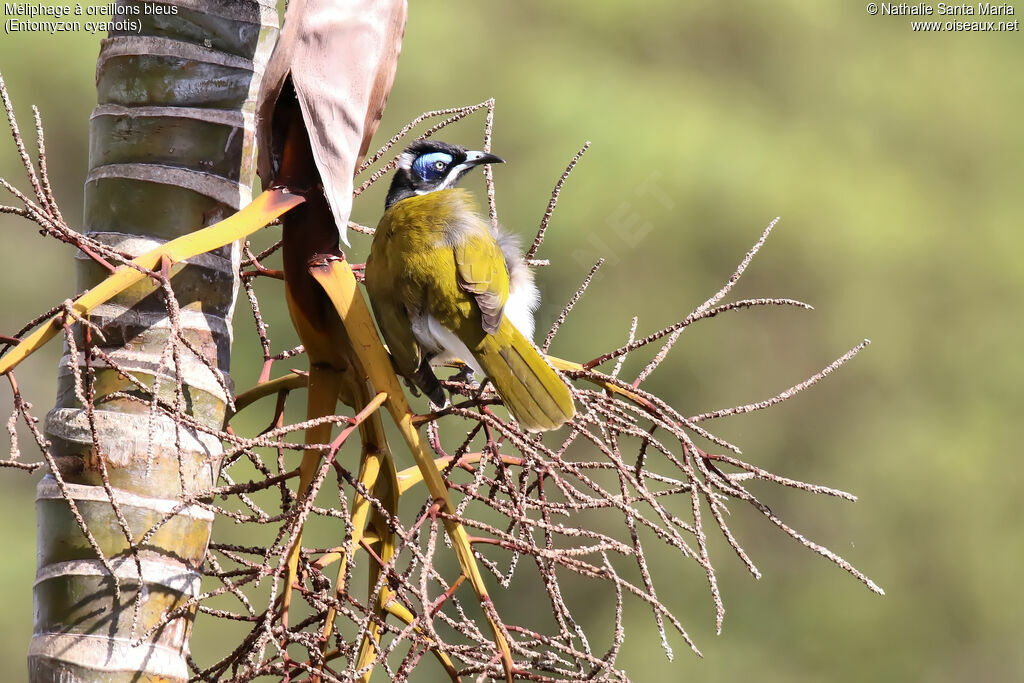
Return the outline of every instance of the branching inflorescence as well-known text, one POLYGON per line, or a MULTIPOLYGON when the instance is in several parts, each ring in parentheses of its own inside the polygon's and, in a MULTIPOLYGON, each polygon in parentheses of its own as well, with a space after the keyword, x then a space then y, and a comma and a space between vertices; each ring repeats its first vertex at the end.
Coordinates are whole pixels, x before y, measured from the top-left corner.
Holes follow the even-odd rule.
MULTIPOLYGON (((877 593, 882 589, 838 555, 810 540, 783 521, 747 487, 753 479, 853 501, 850 493, 777 475, 742 459, 738 448, 713 434, 706 425, 719 418, 769 408, 808 388, 854 357, 868 342, 860 343, 821 371, 773 397, 744 405, 686 416, 643 386, 689 326, 731 311, 768 306, 811 306, 788 298, 725 300, 777 223, 772 220, 722 288, 682 320, 640 338, 633 318, 624 344, 585 362, 549 358, 571 380, 579 414, 563 430, 542 437, 527 433, 501 411, 494 391, 451 380, 444 384, 457 398, 444 410, 416 417, 457 506, 454 517, 466 528, 478 561, 506 591, 483 605, 509 642, 519 680, 628 680, 615 663, 625 637, 624 605, 635 602, 650 610, 669 658, 673 630, 697 654, 699 650, 658 590, 666 585, 647 562, 652 550, 698 566, 707 580, 720 631, 725 610, 707 536, 715 527, 755 578, 761 574, 729 527, 725 513, 747 505, 808 548, 841 567, 877 593), (602 589, 614 603, 612 627, 604 634, 587 634, 572 607, 575 584, 602 589), (530 618, 506 618, 516 602, 509 597, 525 586, 548 605, 530 618), (651 360, 632 381, 620 377, 628 354, 655 350, 651 360)), ((309 447, 293 436, 313 423, 284 424, 288 396, 306 386, 302 372, 271 378, 276 363, 302 354, 302 348, 278 350, 267 332, 253 280, 281 276, 271 264, 277 245, 256 255, 246 242, 239 270, 262 349, 263 368, 257 386, 234 397, 236 412, 270 397, 265 430, 248 436, 233 429, 213 430, 186 414, 180 375, 174 388, 146 385, 96 345, 75 349, 74 326, 90 326, 87 316, 65 301, 0 341, 5 355, 35 327, 58 316, 68 347, 87 356, 85 372, 73 364, 80 403, 93 405, 91 364, 115 368, 138 389, 105 396, 103 400, 135 401, 184 430, 210 433, 227 445, 216 487, 185 495, 145 535, 128 538, 133 549, 144 544, 177 513, 198 507, 233 523, 232 538, 254 539, 229 544, 215 532, 203 567, 205 591, 163 617, 156 629, 198 611, 198 633, 221 621, 236 623, 240 637, 213 661, 191 662, 194 680, 249 680, 260 676, 347 682, 376 669, 402 681, 426 658, 435 658, 453 680, 503 678, 502 661, 475 603, 459 588, 465 578, 445 557, 444 510, 427 494, 416 466, 397 472, 403 513, 379 496, 360 452, 360 426, 373 418, 387 396, 381 392, 355 415, 319 418, 337 429, 332 442, 315 446, 325 455, 306 496, 296 495, 299 471, 295 454, 309 447), (294 541, 314 519, 334 530, 332 547, 301 547, 297 582, 286 592, 286 558, 294 541), (394 549, 384 557, 374 548, 383 527, 393 534, 394 549), (361 579, 371 566, 377 579, 368 588, 361 579), (284 593, 292 593, 291 606, 281 609, 284 593)), ((72 245, 110 270, 131 263, 130 258, 68 227, 50 191, 42 130, 37 111, 38 169, 32 164, 1 81, 2 100, 35 198, 0 180, 20 205, 0 208, 36 223, 43 233, 72 245)), ((0 465, 30 471, 43 468, 61 477, 11 368, 7 371, 15 408, 7 423, 11 453, 0 465), (43 456, 37 463, 22 460, 16 424, 25 424, 43 456)), ((494 102, 430 112, 410 122, 358 169, 368 177, 354 192, 357 196, 395 167, 397 157, 388 156, 421 122, 442 119, 420 135, 424 138, 482 108, 487 112, 484 149, 489 149, 494 102)), ((555 186, 527 258, 536 266, 548 263, 536 259, 566 180, 590 143, 575 155, 555 186)), ((165 270, 142 269, 162 294, 172 331, 177 328, 177 304, 165 270)), ((161 362, 176 369, 185 355, 203 359, 181 333, 173 334, 161 362)), ((541 347, 546 351, 588 286, 599 262, 561 312, 541 347)), ((489 213, 497 220, 493 180, 487 175, 489 213)), ((372 234, 372 228, 351 224, 358 233, 372 234)), ((132 558, 102 558, 106 566, 132 558)))

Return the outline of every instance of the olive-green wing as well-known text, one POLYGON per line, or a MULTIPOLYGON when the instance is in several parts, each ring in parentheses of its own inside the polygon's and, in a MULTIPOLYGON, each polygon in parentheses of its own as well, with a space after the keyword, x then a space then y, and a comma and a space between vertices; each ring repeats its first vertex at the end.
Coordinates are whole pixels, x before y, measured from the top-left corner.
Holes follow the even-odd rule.
POLYGON ((429 364, 429 359, 423 354, 421 346, 414 337, 408 315, 404 307, 389 300, 381 306, 374 300, 374 310, 394 365, 398 373, 406 379, 410 387, 414 386, 426 394, 436 406, 444 405, 444 393, 429 364))
POLYGON ((483 330, 490 334, 496 333, 499 329, 505 304, 509 294, 509 278, 503 254, 497 242, 487 232, 486 236, 475 236, 464 239, 453 249, 459 287, 472 296, 480 311, 483 330))
POLYGON ((384 338, 397 369, 402 376, 410 377, 416 372, 422 361, 422 351, 413 334, 410 321, 406 312, 401 304, 392 300, 380 301, 380 297, 375 297, 372 301, 374 310, 384 338))

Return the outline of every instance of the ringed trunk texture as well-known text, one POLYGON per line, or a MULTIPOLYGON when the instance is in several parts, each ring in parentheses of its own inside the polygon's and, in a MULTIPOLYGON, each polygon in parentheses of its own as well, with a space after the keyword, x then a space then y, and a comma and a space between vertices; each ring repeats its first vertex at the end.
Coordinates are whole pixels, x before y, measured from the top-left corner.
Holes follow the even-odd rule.
MULTIPOLYGON (((98 358, 88 362, 84 351, 90 342, 138 380, 156 389, 162 404, 181 407, 200 423, 217 431, 223 428, 231 383, 228 374, 239 249, 238 244, 171 266, 171 282, 180 306, 180 333, 206 362, 182 346, 176 360, 169 347, 175 333, 163 299, 148 281, 114 298, 90 316, 103 335, 75 328, 75 349, 66 348, 58 370, 58 398, 44 425, 60 474, 44 476, 37 489, 38 544, 34 634, 27 659, 31 681, 185 681, 192 616, 163 623, 165 614, 196 595, 214 516, 194 504, 180 509, 179 499, 209 489, 216 481, 223 446, 216 437, 180 425, 147 405, 144 392, 98 358), (85 377, 91 364, 95 410, 86 409, 76 388, 76 371, 85 377), (144 399, 107 398, 117 392, 144 399), (93 538, 83 533, 76 515, 81 517, 93 538)), ((276 0, 163 0, 172 14, 145 14, 144 2, 117 2, 139 8, 140 34, 111 34, 102 44, 97 66, 98 105, 91 118, 89 173, 85 189, 85 231, 104 243, 135 256, 163 242, 225 218, 249 202, 255 174, 254 110, 263 70, 277 34, 276 0)), ((81 253, 76 257, 79 289, 92 287, 108 273, 81 253)))

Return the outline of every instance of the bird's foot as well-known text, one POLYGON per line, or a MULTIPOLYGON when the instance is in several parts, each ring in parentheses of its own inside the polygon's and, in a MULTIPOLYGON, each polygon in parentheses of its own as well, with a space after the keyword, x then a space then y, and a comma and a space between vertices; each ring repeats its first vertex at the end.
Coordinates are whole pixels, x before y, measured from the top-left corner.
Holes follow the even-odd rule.
POLYGON ((481 384, 476 380, 473 369, 467 364, 463 364, 457 372, 449 378, 449 381, 463 383, 471 390, 478 390, 481 384))

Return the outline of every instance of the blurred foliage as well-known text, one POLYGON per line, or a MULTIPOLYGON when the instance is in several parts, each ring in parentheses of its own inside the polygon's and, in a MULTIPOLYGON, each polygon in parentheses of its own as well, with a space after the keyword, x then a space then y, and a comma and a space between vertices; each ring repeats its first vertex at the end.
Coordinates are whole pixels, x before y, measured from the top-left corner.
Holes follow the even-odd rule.
MULTIPOLYGON (((706 654, 702 661, 680 652, 674 664, 665 660, 645 610, 626 610, 631 637, 620 661, 636 680, 805 681, 1024 679, 1022 596, 1016 575, 1024 554, 1020 528, 1017 421, 1024 378, 1020 198, 1024 80, 1013 75, 1024 57, 1019 33, 912 33, 907 17, 868 16, 862 4, 670 2, 666 0, 490 3, 414 0, 396 83, 379 139, 421 111, 497 98, 494 150, 510 162, 496 169, 498 208, 504 223, 531 237, 564 164, 587 138, 595 142, 566 187, 541 256, 555 263, 539 273, 546 302, 537 324, 541 334, 599 255, 610 260, 567 324, 553 352, 582 360, 626 336, 631 315, 639 315, 641 334, 677 320, 715 290, 772 216, 784 219, 739 288, 738 296, 792 296, 810 301, 818 311, 763 310, 734 314, 687 330, 678 352, 652 376, 653 388, 690 414, 772 395, 823 366, 867 335, 875 342, 852 365, 801 397, 767 413, 732 418, 716 430, 768 469, 856 492, 862 501, 854 506, 773 490, 766 501, 797 527, 844 555, 888 590, 883 599, 747 513, 730 523, 766 576, 754 583, 719 538, 713 538, 727 610, 723 636, 713 636, 713 611, 702 577, 688 573, 667 596, 706 654)), ((25 127, 34 102, 44 113, 55 190, 69 218, 80 216, 98 36, 16 34, 0 40, 0 66, 25 127)), ((21 680, 31 627, 33 484, 21 473, 0 476, 0 533, 5 540, 0 650, 4 680, 21 680)), ((0 270, 0 331, 6 332, 74 292, 68 249, 38 237, 29 224, 2 216, 3 266, 0 270)), ((22 387, 41 415, 52 404, 57 347, 52 345, 18 371, 22 387)), ((251 386, 258 373, 258 347, 244 306, 237 312, 235 383, 251 386)), ((597 633, 609 623, 613 596, 591 595, 580 585, 597 633)), ((356 204, 354 219, 374 225, 381 210, 384 188, 374 189, 356 204)), ((278 350, 293 343, 283 304, 267 314, 278 350)), ((467 144, 479 142, 483 117, 474 117, 444 137, 467 144)), ((0 174, 17 182, 22 175, 12 146, 0 153, 0 174)), ((655 572, 671 577, 676 568, 652 557, 655 572)), ((368 241, 357 237, 354 259, 364 254, 368 241)))

